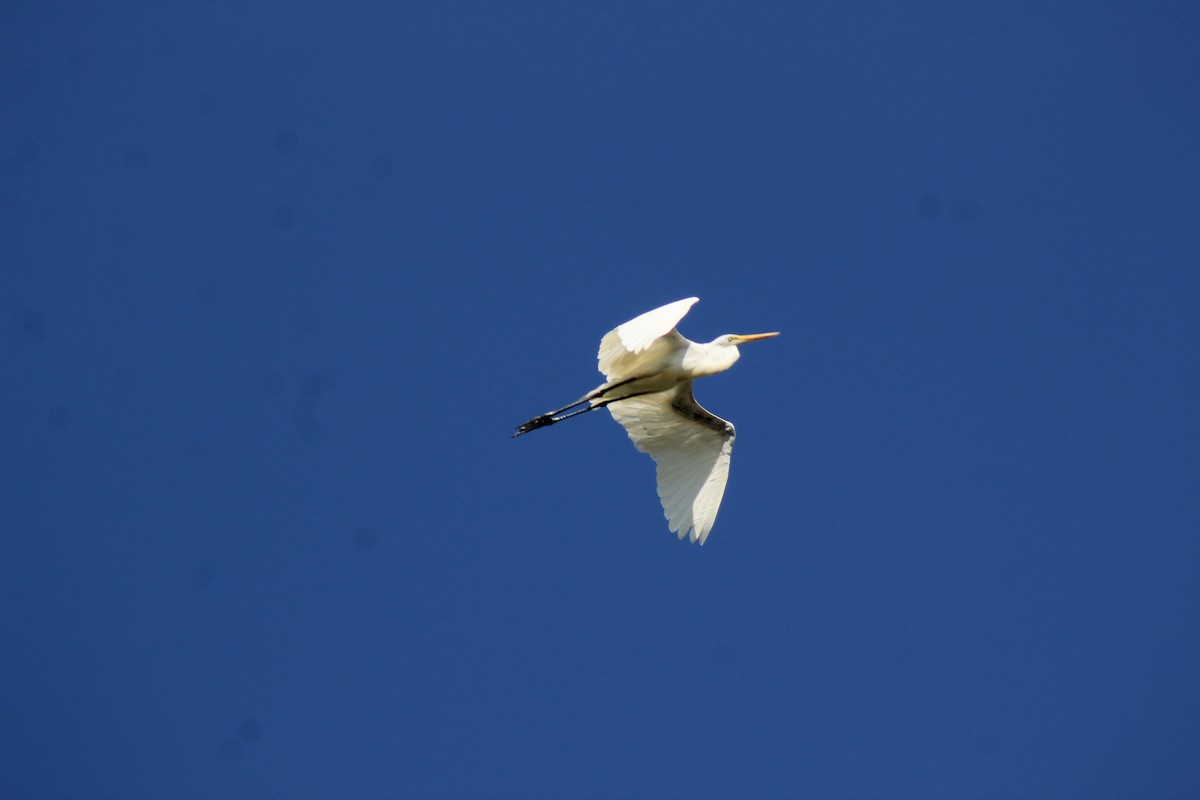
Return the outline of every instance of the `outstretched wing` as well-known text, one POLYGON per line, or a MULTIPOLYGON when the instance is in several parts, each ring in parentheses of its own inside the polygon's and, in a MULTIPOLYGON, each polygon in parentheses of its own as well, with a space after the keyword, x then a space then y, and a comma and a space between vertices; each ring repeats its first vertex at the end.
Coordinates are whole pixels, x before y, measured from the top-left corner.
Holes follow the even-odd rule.
POLYGON ((656 461, 658 492, 670 530, 681 538, 690 534, 691 540, 703 544, 712 528, 725 490, 735 432, 734 426, 704 409, 695 401, 690 380, 669 391, 625 399, 606 406, 612 415, 626 430, 637 449, 650 455, 656 461))
POLYGON ((674 328, 699 298, 691 297, 668 304, 643 314, 619 326, 605 335, 601 342, 598 353, 598 369, 609 381, 623 377, 628 367, 637 362, 637 356, 645 351, 658 339, 672 332, 674 328))

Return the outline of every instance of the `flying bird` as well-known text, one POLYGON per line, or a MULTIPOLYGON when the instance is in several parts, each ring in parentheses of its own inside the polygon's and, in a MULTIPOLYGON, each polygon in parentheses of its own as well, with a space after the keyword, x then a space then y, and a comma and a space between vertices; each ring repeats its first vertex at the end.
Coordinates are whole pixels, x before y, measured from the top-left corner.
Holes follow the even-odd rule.
POLYGON ((598 367, 606 381, 571 404, 530 419, 516 429, 515 437, 598 408, 607 408, 614 419, 624 427, 635 447, 656 461, 658 493, 671 531, 703 545, 712 528, 725 490, 735 432, 734 425, 702 408, 694 399, 692 386, 694 379, 726 371, 738 360, 740 344, 776 336, 778 332, 745 335, 725 334, 707 343, 692 342, 679 334, 675 327, 699 298, 691 297, 648 311, 604 335, 598 351, 598 367))

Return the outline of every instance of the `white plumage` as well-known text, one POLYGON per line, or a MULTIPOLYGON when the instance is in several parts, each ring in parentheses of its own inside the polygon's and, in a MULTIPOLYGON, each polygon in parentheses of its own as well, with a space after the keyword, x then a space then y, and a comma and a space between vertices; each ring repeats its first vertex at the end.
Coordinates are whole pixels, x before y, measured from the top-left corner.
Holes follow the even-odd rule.
POLYGON ((698 299, 694 297, 677 301, 645 313, 607 333, 602 339, 598 354, 598 370, 610 380, 634 367, 640 361, 639 356, 663 337, 673 334, 673 341, 660 343, 660 347, 687 341, 673 329, 698 299))
POLYGON ((692 395, 690 381, 670 390, 615 402, 608 406, 609 412, 625 429, 637 449, 651 456, 656 463, 658 492, 670 530, 682 538, 690 535, 692 541, 703 544, 712 528, 725 491, 735 433, 733 425, 711 414, 696 403, 692 395))
POLYGON ((652 456, 657 466, 658 493, 671 531, 702 545, 712 529, 724 493, 735 432, 733 425, 705 410, 693 399, 692 380, 726 370, 739 358, 739 344, 778 335, 774 332, 750 335, 726 334, 708 343, 690 342, 674 328, 698 298, 682 299, 645 313, 615 328, 603 337, 598 352, 598 368, 607 381, 572 404, 529 420, 518 428, 514 437, 596 408, 607 407, 614 419, 623 426, 637 449, 652 456), (565 414, 561 413, 582 405, 582 409, 565 414))

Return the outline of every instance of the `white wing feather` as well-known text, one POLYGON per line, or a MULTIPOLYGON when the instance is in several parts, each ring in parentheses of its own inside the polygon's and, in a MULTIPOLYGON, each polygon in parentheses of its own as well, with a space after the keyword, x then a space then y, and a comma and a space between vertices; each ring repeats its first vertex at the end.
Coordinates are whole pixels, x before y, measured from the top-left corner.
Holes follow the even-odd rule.
POLYGON ((619 326, 605 335, 602 339, 598 353, 598 368, 610 381, 624 377, 625 369, 638 359, 632 358, 647 350, 657 340, 671 333, 698 298, 691 297, 668 304, 643 314, 619 326))
POLYGON ((680 539, 690 534, 691 540, 703 544, 712 528, 725 491, 735 431, 732 425, 696 404, 689 381, 673 390, 621 400, 607 406, 614 419, 623 426, 637 449, 650 455, 656 461, 658 492, 671 531, 677 533, 680 539))

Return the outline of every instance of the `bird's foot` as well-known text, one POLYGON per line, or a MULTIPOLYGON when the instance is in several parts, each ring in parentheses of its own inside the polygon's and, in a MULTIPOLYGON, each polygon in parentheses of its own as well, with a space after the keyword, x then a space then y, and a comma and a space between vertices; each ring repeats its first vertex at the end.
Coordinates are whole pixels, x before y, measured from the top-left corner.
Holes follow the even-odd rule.
POLYGON ((513 438, 531 431, 554 423, 560 421, 551 414, 547 413, 531 419, 519 426, 513 436, 513 438))

